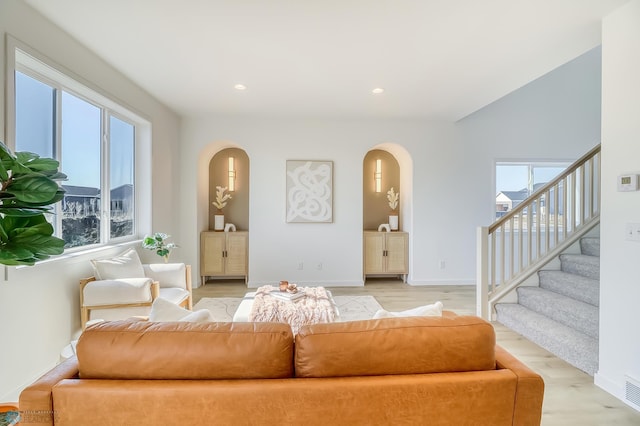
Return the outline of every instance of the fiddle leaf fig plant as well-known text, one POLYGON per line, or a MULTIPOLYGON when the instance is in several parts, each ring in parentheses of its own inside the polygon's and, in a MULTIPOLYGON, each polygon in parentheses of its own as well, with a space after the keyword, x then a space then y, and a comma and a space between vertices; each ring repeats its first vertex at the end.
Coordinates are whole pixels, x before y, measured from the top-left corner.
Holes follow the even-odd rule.
POLYGON ((66 175, 58 171, 59 162, 49 158, 42 158, 36 154, 28 152, 13 153, 0 141, 0 264, 9 265, 32 265, 36 262, 64 252, 65 241, 53 236, 54 228, 46 219, 45 214, 51 213, 52 205, 63 199, 65 190, 59 186, 58 181, 66 180, 66 175))

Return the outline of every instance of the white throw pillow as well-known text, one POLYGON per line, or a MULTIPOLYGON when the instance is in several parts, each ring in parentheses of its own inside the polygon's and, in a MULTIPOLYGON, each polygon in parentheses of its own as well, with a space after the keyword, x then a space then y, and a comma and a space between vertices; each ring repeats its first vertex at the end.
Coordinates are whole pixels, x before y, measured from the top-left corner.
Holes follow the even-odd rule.
POLYGON ((443 305, 441 301, 438 301, 433 304, 422 306, 415 308, 403 311, 397 312, 390 312, 383 309, 378 310, 374 315, 372 319, 389 318, 400 317, 423 316, 442 316, 443 305))
POLYGON ((214 322, 214 319, 210 311, 206 309, 201 309, 190 313, 178 321, 183 322, 192 322, 197 323, 214 322))
POLYGON ((209 310, 204 309, 192 312, 160 297, 154 300, 149 315, 149 321, 156 322, 173 322, 177 321, 182 322, 196 322, 200 323, 205 322, 213 322, 214 320, 209 310))
POLYGON ((145 278, 144 270, 140 259, 136 250, 131 248, 114 258, 96 259, 91 260, 94 270, 96 279, 103 280, 129 278, 145 278))

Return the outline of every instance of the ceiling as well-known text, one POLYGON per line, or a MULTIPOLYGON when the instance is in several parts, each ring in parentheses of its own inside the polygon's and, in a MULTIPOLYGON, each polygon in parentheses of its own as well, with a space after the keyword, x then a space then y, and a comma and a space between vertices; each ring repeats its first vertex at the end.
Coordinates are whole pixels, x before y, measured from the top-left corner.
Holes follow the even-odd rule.
POLYGON ((600 44, 602 18, 628 0, 217 0, 25 0, 36 9, 181 116, 212 114, 249 116, 413 118, 456 121, 600 44), (377 86, 386 89, 382 94, 371 94, 377 86), (247 87, 243 92, 233 88, 239 82, 247 87))

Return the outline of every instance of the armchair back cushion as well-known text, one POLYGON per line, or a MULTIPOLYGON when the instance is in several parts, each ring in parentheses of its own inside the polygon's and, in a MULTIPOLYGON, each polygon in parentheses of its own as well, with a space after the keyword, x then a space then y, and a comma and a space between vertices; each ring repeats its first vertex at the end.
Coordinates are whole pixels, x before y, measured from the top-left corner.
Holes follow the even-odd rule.
POLYGON ((415 374, 492 370, 496 368, 495 347, 495 333, 492 325, 483 319, 473 316, 456 316, 446 312, 440 317, 410 317, 336 323, 316 324, 302 327, 295 339, 295 373, 297 377, 329 377, 415 374))
POLYGON ((80 378, 87 379, 247 379, 288 378, 293 376, 293 336, 290 326, 284 323, 202 323, 172 322, 158 323, 142 321, 115 321, 95 324, 88 327, 80 337, 76 348, 80 378))
POLYGON ((96 259, 91 260, 97 280, 103 280, 127 278, 145 278, 145 272, 138 254, 135 249, 131 248, 114 258, 96 259))
POLYGON ((180 288, 185 289, 187 288, 186 281, 186 265, 183 263, 154 263, 152 264, 143 264, 142 266, 144 275, 154 280, 159 282, 161 288, 180 288))

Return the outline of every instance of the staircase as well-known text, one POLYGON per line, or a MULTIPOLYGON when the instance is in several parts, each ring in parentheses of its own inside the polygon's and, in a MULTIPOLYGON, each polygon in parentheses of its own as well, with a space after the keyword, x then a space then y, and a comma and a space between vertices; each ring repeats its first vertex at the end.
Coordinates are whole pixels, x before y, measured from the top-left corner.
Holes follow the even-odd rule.
POLYGON ((559 254, 560 270, 538 270, 539 286, 519 286, 517 290, 518 303, 499 303, 495 304, 496 320, 581 370, 593 376, 598 369, 599 297, 599 262, 600 242, 598 237, 582 237, 580 241, 580 254, 559 254))
POLYGON ((594 238, 600 217, 601 146, 597 145, 577 160, 562 173, 540 188, 489 226, 480 226, 477 230, 477 281, 476 286, 477 314, 488 320, 496 320, 589 374, 593 375, 598 369, 599 297, 599 238, 594 238), (558 270, 548 270, 552 264, 559 265, 558 270))

